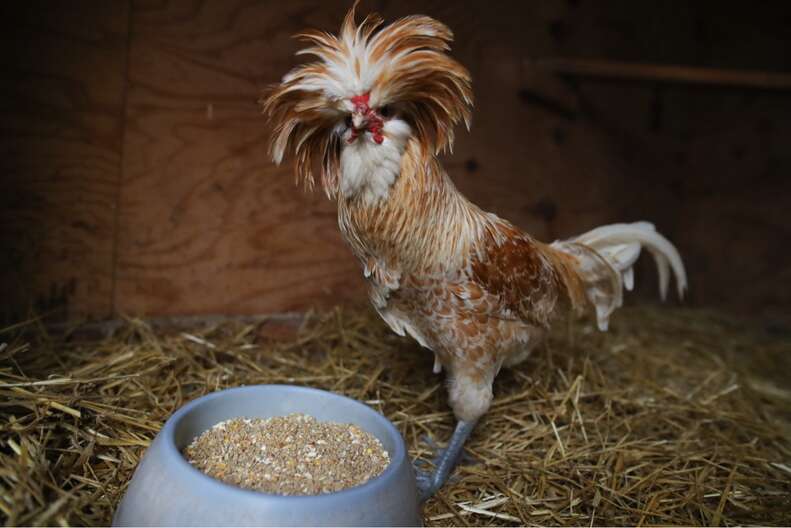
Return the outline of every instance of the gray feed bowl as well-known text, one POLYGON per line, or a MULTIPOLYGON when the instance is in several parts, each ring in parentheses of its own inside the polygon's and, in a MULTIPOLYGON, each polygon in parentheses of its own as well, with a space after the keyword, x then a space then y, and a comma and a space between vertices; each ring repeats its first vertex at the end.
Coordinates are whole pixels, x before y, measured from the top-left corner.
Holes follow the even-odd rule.
POLYGON ((414 526, 423 524, 418 501, 414 474, 403 439, 392 423, 376 411, 352 399, 317 389, 285 385, 261 385, 236 388, 210 394, 186 404, 167 421, 143 457, 114 516, 113 526, 200 526, 414 526), (180 453, 196 436, 220 422, 240 416, 267 418, 296 412, 308 414, 320 420, 354 424, 376 436, 391 456, 390 465, 381 475, 362 485, 334 493, 311 496, 281 496, 246 490, 220 482, 192 467, 180 453))

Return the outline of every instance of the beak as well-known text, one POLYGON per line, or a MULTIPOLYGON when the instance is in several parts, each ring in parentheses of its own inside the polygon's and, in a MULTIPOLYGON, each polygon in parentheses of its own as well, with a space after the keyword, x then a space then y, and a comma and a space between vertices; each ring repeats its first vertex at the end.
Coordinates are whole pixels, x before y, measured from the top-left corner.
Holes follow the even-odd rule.
POLYGON ((361 129, 366 124, 367 120, 364 114, 360 111, 356 111, 352 113, 352 124, 355 129, 361 129))

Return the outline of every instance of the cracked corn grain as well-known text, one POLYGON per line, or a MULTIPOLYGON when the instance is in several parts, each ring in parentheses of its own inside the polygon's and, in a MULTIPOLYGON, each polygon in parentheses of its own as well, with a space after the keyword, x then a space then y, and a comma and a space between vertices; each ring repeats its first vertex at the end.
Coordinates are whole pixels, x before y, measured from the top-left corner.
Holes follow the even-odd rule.
POLYGON ((193 466, 212 477, 236 486, 268 493, 287 495, 314 495, 338 491, 361 484, 381 474, 389 463, 389 455, 376 437, 354 425, 319 421, 312 417, 301 413, 285 416, 262 419, 236 418, 219 423, 196 438, 184 451, 184 455, 193 466))

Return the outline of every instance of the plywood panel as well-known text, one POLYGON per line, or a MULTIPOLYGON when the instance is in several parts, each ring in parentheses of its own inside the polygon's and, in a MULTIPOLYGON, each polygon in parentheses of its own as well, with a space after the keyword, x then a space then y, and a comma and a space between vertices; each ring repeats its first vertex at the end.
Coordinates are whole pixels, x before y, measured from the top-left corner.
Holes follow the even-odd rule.
POLYGON ((236 2, 175 2, 135 4, 120 230, 117 311, 128 313, 256 313, 300 309, 316 304, 338 302, 360 294, 357 266, 343 246, 337 231, 334 207, 319 194, 305 194, 295 187, 289 166, 277 169, 268 162, 265 150, 266 128, 256 103, 261 88, 287 70, 293 44, 287 37, 298 24, 327 22, 313 16, 310 5, 236 2))
POLYGON ((662 125, 652 133, 640 156, 630 161, 630 167, 643 180, 643 193, 651 197, 642 205, 649 215, 666 225, 683 251, 695 283, 690 300, 701 305, 729 305, 744 312, 759 309, 780 310, 791 305, 791 227, 786 212, 791 202, 791 183, 786 176, 791 164, 786 146, 791 139, 791 97, 772 94, 746 94, 724 90, 711 92, 673 87, 665 90, 662 96, 664 108, 662 125))
MULTIPOLYGON (((530 67, 529 59, 551 56, 591 57, 750 68, 745 50, 761 50, 761 67, 781 63, 777 17, 752 11, 748 22, 712 8, 715 4, 671 2, 649 8, 629 2, 500 3, 495 10, 487 2, 363 1, 360 10, 377 9, 389 19, 422 11, 451 25, 457 37, 453 52, 473 72, 476 106, 471 133, 460 132, 454 153, 444 163, 460 188, 478 204, 508 218, 545 241, 569 236, 607 222, 649 219, 678 244, 688 261, 694 302, 789 303, 774 287, 788 282, 788 252, 776 249, 787 245, 788 231, 767 208, 745 205, 745 200, 765 201, 789 188, 779 176, 790 164, 781 146, 789 136, 787 100, 761 94, 753 96, 762 103, 746 108, 740 97, 655 86, 560 79, 530 67), (734 40, 711 29, 727 18, 733 35, 743 26, 755 26, 765 17, 769 22, 768 30, 742 32, 751 44, 741 49, 734 40), (739 261, 739 278, 732 278, 730 265, 720 260, 723 250, 739 261), (750 154, 736 161, 732 154, 720 155, 724 142, 750 154), (753 186, 751 171, 766 165, 764 184, 753 186), (770 122, 759 145, 753 133, 770 122), (708 129, 696 126, 697 121, 712 123, 708 129), (745 108, 736 119, 733 107, 745 108)), ((294 65, 292 33, 310 26, 335 31, 349 1, 248 2, 243 0, 134 2, 119 238, 116 311, 147 314, 277 312, 363 299, 360 272, 337 233, 334 206, 318 194, 304 194, 293 185, 290 167, 273 168, 265 154, 266 125, 255 103, 260 89, 294 65)), ((654 298, 653 279, 638 278, 644 293, 654 298)))
POLYGON ((105 317, 111 314, 112 278, 116 203, 121 159, 123 106, 127 53, 128 5, 124 2, 4 2, 1 8, 2 31, 0 100, 3 134, 0 144, 0 293, 0 317, 9 319, 21 317, 31 307, 40 312, 73 317, 85 315, 105 317))
MULTIPOLYGON (((249 3, 240 1, 201 3, 174 1, 162 3, 136 3, 134 8, 120 230, 117 311, 137 313, 240 313, 278 311, 362 299, 361 272, 337 233, 334 205, 317 194, 305 194, 293 186, 290 167, 276 168, 269 163, 264 148, 267 129, 255 103, 262 85, 275 81, 294 64, 293 52, 299 47, 289 36, 307 26, 336 30, 348 2, 249 3)), ((599 133, 582 125, 576 133, 582 141, 592 137, 593 142, 573 160, 560 155, 557 127, 565 125, 564 119, 525 107, 520 100, 523 52, 528 43, 542 41, 519 25, 481 7, 462 7, 442 2, 381 5, 388 19, 423 11, 448 22, 460 36, 454 52, 472 69, 480 102, 472 134, 461 136, 455 154, 447 158, 447 166, 462 188, 478 202, 543 236, 554 236, 542 208, 548 198, 578 178, 577 163, 584 162, 591 177, 603 181, 613 177, 607 145, 596 144, 599 133), (499 30, 482 33, 472 20, 502 25, 499 30)), ((596 203, 610 203, 607 185, 601 184, 562 207, 562 219, 585 217, 592 226, 609 213, 596 203)), ((555 13, 550 10, 529 21, 536 28, 555 13)))

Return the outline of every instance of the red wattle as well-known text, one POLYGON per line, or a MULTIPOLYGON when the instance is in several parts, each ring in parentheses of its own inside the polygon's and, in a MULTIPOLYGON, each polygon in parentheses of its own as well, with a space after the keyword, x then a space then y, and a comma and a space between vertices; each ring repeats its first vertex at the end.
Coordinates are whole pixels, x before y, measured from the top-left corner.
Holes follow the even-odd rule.
MULTIPOLYGON (((373 141, 382 145, 384 138, 381 132, 384 124, 382 119, 378 116, 374 110, 369 107, 370 93, 354 96, 350 98, 351 103, 355 106, 355 111, 364 114, 368 122, 367 131, 371 132, 373 141)), ((352 129, 350 137, 347 141, 351 143, 355 141, 358 135, 358 129, 352 129)))

